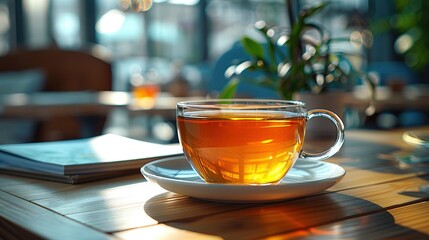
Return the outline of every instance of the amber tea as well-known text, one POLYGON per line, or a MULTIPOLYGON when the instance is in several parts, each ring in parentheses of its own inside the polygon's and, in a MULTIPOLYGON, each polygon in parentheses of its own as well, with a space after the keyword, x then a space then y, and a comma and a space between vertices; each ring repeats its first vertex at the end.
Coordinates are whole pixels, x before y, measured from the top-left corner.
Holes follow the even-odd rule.
POLYGON ((341 147, 343 140, 343 127, 340 122, 337 142, 331 149, 320 154, 306 154, 301 151, 303 146, 307 119, 314 117, 327 117, 338 126, 336 122, 339 118, 334 114, 326 110, 316 110, 308 115, 303 103, 278 100, 228 100, 226 104, 220 100, 193 101, 178 103, 177 123, 180 142, 187 158, 193 167, 206 182, 213 183, 258 184, 275 184, 283 178, 299 157, 311 158, 315 160, 324 159, 334 154, 341 147))
POLYGON ((243 183, 257 184, 262 183, 276 183, 283 177, 298 157, 301 150, 304 138, 305 117, 290 117, 272 113, 256 112, 245 115, 232 112, 226 113, 214 112, 199 112, 186 117, 178 117, 178 124, 182 145, 193 165, 204 179, 208 182, 243 183))

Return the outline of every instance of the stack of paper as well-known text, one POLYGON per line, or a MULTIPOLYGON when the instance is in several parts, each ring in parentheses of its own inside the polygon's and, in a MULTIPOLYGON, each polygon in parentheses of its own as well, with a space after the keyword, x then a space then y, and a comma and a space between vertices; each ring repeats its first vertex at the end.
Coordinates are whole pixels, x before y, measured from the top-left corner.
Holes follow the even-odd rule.
POLYGON ((75 183, 85 182, 115 176, 126 174, 131 172, 138 173, 141 166, 150 161, 168 156, 173 156, 183 154, 182 149, 179 144, 172 144, 168 145, 152 143, 128 138, 112 134, 108 134, 92 138, 73 140, 34 143, 0 145, 0 171, 4 173, 9 173, 64 182, 75 183))

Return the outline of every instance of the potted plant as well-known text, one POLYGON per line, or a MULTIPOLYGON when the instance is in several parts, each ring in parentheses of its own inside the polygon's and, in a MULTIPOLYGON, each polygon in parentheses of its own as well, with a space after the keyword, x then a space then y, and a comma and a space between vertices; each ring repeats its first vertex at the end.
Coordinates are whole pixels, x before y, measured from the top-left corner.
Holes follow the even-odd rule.
POLYGON ((429 57, 427 53, 429 52, 429 31, 426 30, 429 23, 429 18, 426 17, 429 7, 429 1, 413 0, 394 0, 391 14, 389 16, 379 17, 374 20, 370 27, 375 34, 380 34, 387 33, 394 37, 394 44, 392 47, 397 54, 402 57, 401 61, 415 73, 422 80, 429 78, 429 57))
MULTIPOLYGON (((285 0, 291 27, 290 31, 282 32, 281 28, 267 26, 263 21, 259 21, 254 25, 258 32, 263 36, 264 42, 260 42, 246 36, 241 39, 241 43, 249 56, 249 60, 231 66, 226 73, 230 80, 224 88, 219 97, 224 98, 233 98, 239 82, 244 81, 274 90, 281 99, 301 99, 304 94, 317 95, 331 93, 335 90, 350 91, 359 79, 367 82, 373 96, 375 85, 368 74, 354 67, 348 59, 349 55, 354 53, 348 53, 332 50, 332 43, 343 41, 352 41, 361 44, 364 39, 332 38, 322 26, 309 22, 311 17, 326 7, 329 3, 323 3, 303 10, 296 19, 292 16, 292 0, 285 0), (256 74, 248 75, 249 71, 256 74)), ((326 102, 342 102, 331 97, 326 102)))

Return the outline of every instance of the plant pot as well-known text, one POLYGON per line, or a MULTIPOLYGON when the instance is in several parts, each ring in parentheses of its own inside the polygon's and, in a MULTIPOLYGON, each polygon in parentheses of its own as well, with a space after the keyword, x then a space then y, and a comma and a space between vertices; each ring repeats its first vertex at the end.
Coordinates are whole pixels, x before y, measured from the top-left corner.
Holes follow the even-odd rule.
MULTIPOLYGON (((323 93, 319 94, 309 93, 299 93, 294 96, 294 99, 306 103, 307 110, 318 109, 324 109, 329 110, 335 113, 344 121, 345 105, 345 101, 348 95, 348 92, 338 91, 333 91, 331 92, 323 93)), ((306 137, 308 139, 335 139, 336 135, 336 128, 334 124, 329 120, 325 118, 314 118, 307 122, 306 137)))

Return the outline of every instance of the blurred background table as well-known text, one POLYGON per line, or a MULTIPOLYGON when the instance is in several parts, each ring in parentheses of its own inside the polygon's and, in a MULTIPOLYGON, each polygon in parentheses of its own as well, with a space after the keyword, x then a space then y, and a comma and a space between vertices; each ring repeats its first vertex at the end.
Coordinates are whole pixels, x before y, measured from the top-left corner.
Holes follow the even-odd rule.
MULTIPOLYGON (((107 132, 112 132, 139 139, 148 138, 153 141, 164 142, 178 142, 175 127, 175 111, 176 103, 185 100, 193 100, 205 98, 205 96, 173 97, 168 93, 162 93, 150 104, 139 104, 130 92, 114 91, 72 91, 70 92, 38 92, 26 94, 12 94, 0 95, 0 119, 15 119, 19 121, 32 121, 36 126, 32 129, 22 129, 35 136, 26 141, 46 141, 95 136, 107 132), (36 124, 53 119, 72 118, 76 121, 73 126, 56 120, 51 128, 43 128, 36 124), (67 135, 62 132, 72 131, 75 135, 67 135)), ((359 113, 355 119, 346 116, 346 123, 352 123, 356 118, 358 119, 353 128, 367 127, 372 128, 384 128, 379 124, 390 125, 385 128, 397 127, 399 121, 406 119, 414 125, 423 124, 429 122, 429 92, 427 87, 409 87, 401 92, 393 92, 385 88, 380 88, 377 94, 373 116, 364 116, 365 110, 369 104, 367 92, 358 90, 346 97, 345 106, 359 113), (407 118, 399 119, 407 114, 407 118)))
MULTIPOLYGON (((374 102, 375 112, 379 113, 384 111, 395 110, 420 110, 429 111, 429 85, 411 85, 405 87, 399 91, 395 91, 388 87, 378 86, 376 92, 376 98, 374 102)), ((350 96, 346 104, 352 107, 355 107, 361 110, 364 110, 365 106, 363 103, 369 103, 370 98, 369 93, 366 88, 362 87, 357 87, 354 91, 350 96)))
MULTIPOLYGON (((204 97, 174 97, 166 93, 160 93, 153 103, 153 105, 142 105, 137 103, 130 92, 110 91, 73 91, 71 92, 38 92, 27 94, 20 93, 12 94, 0 95, 0 119, 6 119, 29 120, 37 123, 52 119, 60 119, 63 117, 71 117, 75 119, 77 127, 73 126, 80 133, 73 137, 88 137, 98 135, 110 130, 120 128, 123 130, 129 126, 129 123, 133 117, 144 116, 160 116, 168 120, 175 121, 175 115, 176 103, 185 100, 200 99, 204 97)), ((61 140, 61 136, 67 138, 67 135, 61 135, 61 131, 66 131, 70 126, 59 121, 57 126, 52 129, 48 129, 45 131, 58 132, 58 136, 51 136, 51 138, 38 139, 36 135, 35 140, 45 141, 48 140, 61 140)), ((35 128, 35 134, 42 129, 35 128)))
POLYGON ((166 93, 161 93, 154 101, 154 105, 140 105, 136 102, 131 93, 118 91, 102 91, 98 92, 88 91, 80 91, 78 92, 39 92, 28 94, 23 94, 19 93, 15 94, 0 95, 0 117, 9 118, 25 118, 42 119, 66 115, 84 116, 87 115, 107 115, 112 109, 119 108, 124 108, 128 110, 133 114, 162 114, 166 110, 168 115, 175 114, 176 104, 178 102, 186 100, 200 99, 205 97, 174 97, 166 93))
POLYGON ((125 92, 112 92, 108 91, 104 92, 87 92, 81 91, 79 92, 37 92, 29 94, 23 94, 19 93, 0 96, 0 116, 6 118, 20 118, 43 119, 66 115, 83 116, 89 116, 106 115, 114 108, 128 107, 131 101, 130 94, 125 92))

